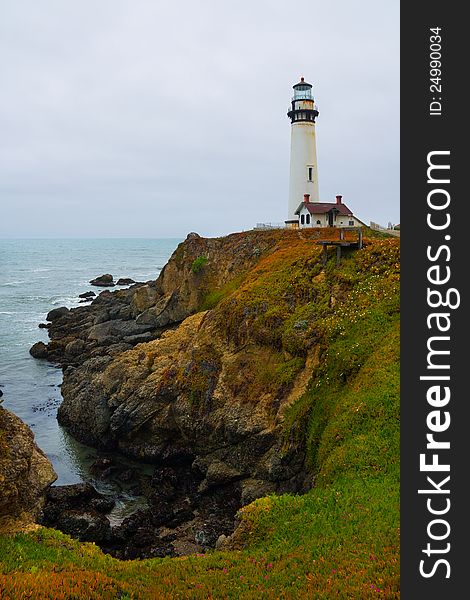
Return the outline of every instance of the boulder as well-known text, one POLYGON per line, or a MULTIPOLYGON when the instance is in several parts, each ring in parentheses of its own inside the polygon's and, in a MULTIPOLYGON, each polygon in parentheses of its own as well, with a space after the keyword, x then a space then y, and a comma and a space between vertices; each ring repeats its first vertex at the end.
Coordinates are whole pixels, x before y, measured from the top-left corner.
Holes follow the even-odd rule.
POLYGON ((47 345, 40 341, 36 343, 30 348, 29 352, 34 358, 39 359, 46 359, 48 355, 47 345))
POLYGON ((110 535, 111 529, 109 520, 99 512, 91 510, 86 512, 76 511, 71 510, 62 512, 55 523, 55 528, 83 542, 93 542, 98 543, 102 542, 110 535))
POLYGON ((116 285, 120 286, 129 285, 136 283, 132 278, 119 278, 117 282, 116 281, 116 285))
POLYGON ((86 348, 86 344, 83 340, 79 339, 75 339, 70 342, 66 345, 65 350, 66 354, 73 357, 78 356, 83 353, 86 348))
POLYGON ((129 341, 125 338, 145 333, 149 330, 149 326, 144 324, 139 324, 135 321, 118 319, 113 319, 95 325, 89 329, 88 336, 89 340, 94 340, 100 343, 105 343, 118 340, 122 340, 129 341))
POLYGON ((89 291, 78 295, 79 298, 83 298, 86 299, 91 298, 96 296, 95 292, 91 291, 89 291))
POLYGON ((63 317, 69 315, 70 311, 67 307, 58 307, 60 308, 53 309, 47 314, 46 319, 48 321, 53 321, 63 317))
POLYGON ((97 277, 89 282, 92 285, 100 287, 111 287, 115 285, 112 274, 104 274, 102 275, 97 277))
POLYGON ((90 483, 79 483, 70 485, 50 487, 46 494, 46 503, 43 511, 42 524, 53 527, 82 541, 101 543, 109 536, 111 528, 109 520, 102 514, 108 512, 114 507, 114 501, 97 492, 90 483))
MULTIPOLYGON (((95 387, 90 385, 89 381, 82 381, 78 369, 71 370, 67 369, 64 372, 64 379, 61 390, 64 397, 72 392, 75 400, 72 405, 64 406, 64 402, 59 406, 57 416, 60 425, 69 428, 71 433, 88 444, 104 449, 113 446, 109 437, 109 429, 110 411, 106 395, 102 391, 98 392, 95 387), (80 384, 78 382, 77 375, 80 376, 80 384)), ((112 359, 104 357, 91 358, 85 361, 84 365, 91 379, 92 373, 103 371, 112 359)))
POLYGON ((157 300, 157 293, 156 288, 148 285, 144 285, 134 291, 130 305, 134 315, 136 316, 140 314, 149 308, 154 306, 157 300))
POLYGON ((146 333, 137 334, 129 336, 126 336, 123 338, 125 342, 131 345, 150 341, 154 338, 154 334, 150 332, 144 332, 146 333))
POLYGON ((223 535, 220 535, 216 542, 215 547, 216 550, 223 550, 224 545, 227 543, 228 538, 225 534, 221 534, 223 535))
POLYGON ((96 498, 102 498, 103 496, 97 492, 91 484, 87 483, 79 483, 67 485, 50 487, 46 495, 47 502, 57 504, 63 509, 74 509, 84 507, 86 507, 91 499, 96 498))
POLYGON ((31 521, 37 517, 41 510, 44 500, 44 491, 55 481, 57 477, 50 462, 34 441, 34 435, 27 425, 12 413, 0 407, 0 520, 4 517, 17 517, 22 516, 31 521))
POLYGON ((170 556, 175 555, 174 549, 168 536, 164 539, 158 535, 154 521, 149 511, 139 511, 126 518, 121 525, 112 528, 112 533, 110 543, 110 549, 112 554, 121 559, 125 559, 148 558, 170 556))
POLYGON ((136 323, 151 326, 157 328, 161 328, 181 322, 188 316, 186 307, 181 302, 178 292, 175 291, 170 294, 161 298, 157 303, 137 316, 136 323))
MULTIPOLYGON (((205 474, 206 478, 201 483, 198 489, 202 493, 213 487, 227 484, 238 480, 242 478, 242 473, 238 470, 231 467, 222 461, 215 459, 208 466, 205 474)), ((195 461, 196 464, 199 461, 195 461)), ((195 466, 193 462, 193 468, 195 466)), ((200 469, 202 467, 198 465, 200 469)))
POLYGON ((241 503, 243 506, 248 504, 259 498, 276 493, 276 484, 273 482, 269 482, 261 480, 251 479, 247 479, 242 482, 241 499, 241 503))

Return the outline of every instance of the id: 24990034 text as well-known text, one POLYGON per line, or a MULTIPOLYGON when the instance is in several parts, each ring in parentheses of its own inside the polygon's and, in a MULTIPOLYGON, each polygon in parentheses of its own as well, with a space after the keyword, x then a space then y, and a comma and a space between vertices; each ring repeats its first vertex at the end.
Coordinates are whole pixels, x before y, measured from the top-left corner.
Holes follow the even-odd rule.
POLYGON ((429 29, 429 90, 431 95, 431 99, 429 103, 429 112, 430 116, 440 116, 442 113, 443 97, 442 93, 443 88, 442 83, 442 34, 441 36, 442 28, 438 27, 434 27, 429 29))

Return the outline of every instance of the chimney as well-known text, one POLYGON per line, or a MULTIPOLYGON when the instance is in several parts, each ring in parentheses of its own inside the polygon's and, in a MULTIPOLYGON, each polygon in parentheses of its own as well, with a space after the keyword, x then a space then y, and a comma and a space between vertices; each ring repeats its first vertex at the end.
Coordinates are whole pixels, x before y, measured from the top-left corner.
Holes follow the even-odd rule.
POLYGON ((305 204, 309 203, 310 194, 304 194, 304 202, 305 204))
POLYGON ((336 204, 341 204, 342 202, 342 195, 337 195, 336 198, 336 204))

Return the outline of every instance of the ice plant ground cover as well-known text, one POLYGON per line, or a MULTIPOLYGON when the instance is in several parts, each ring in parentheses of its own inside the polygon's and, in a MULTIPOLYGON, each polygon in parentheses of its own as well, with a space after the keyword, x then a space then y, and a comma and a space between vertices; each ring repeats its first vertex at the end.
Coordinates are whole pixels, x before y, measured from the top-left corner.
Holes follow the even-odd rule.
POLYGON ((245 336, 279 351, 277 364, 259 365, 250 386, 253 390, 271 380, 281 390, 305 364, 302 358, 313 341, 320 347, 319 361, 313 366, 310 384, 304 394, 285 411, 285 445, 300 439, 305 443, 308 467, 315 473, 315 487, 303 496, 268 496, 243 508, 234 543, 235 550, 174 558, 121 562, 105 555, 92 544, 81 544, 56 531, 45 529, 12 537, 0 537, 0 598, 47 598, 169 598, 269 598, 399 598, 399 240, 378 237, 368 239, 364 250, 347 255, 336 269, 333 255, 324 270, 319 266, 320 249, 301 241, 281 248, 259 264, 238 286, 209 291, 208 302, 220 315, 220 324, 232 338, 241 314, 247 327, 237 329, 241 345, 245 336))

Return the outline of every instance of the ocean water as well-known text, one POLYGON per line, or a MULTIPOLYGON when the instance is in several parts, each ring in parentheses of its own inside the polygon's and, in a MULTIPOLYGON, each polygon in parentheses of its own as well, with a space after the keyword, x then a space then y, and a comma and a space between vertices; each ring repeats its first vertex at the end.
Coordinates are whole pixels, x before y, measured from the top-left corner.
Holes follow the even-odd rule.
POLYGON ((79 306, 78 294, 91 290, 99 293, 100 289, 89 285, 89 280, 104 273, 112 273, 116 281, 120 277, 130 277, 137 281, 155 279, 180 241, 175 239, 104 239, 70 240, 0 240, 0 388, 3 393, 3 406, 18 415, 32 428, 37 443, 51 460, 58 475, 57 484, 67 484, 92 479, 88 469, 96 453, 72 438, 57 423, 56 412, 61 400, 60 387, 62 379, 61 369, 47 362, 33 359, 29 354, 29 349, 34 342, 48 340, 47 330, 37 328, 50 310, 60 306, 79 306))

